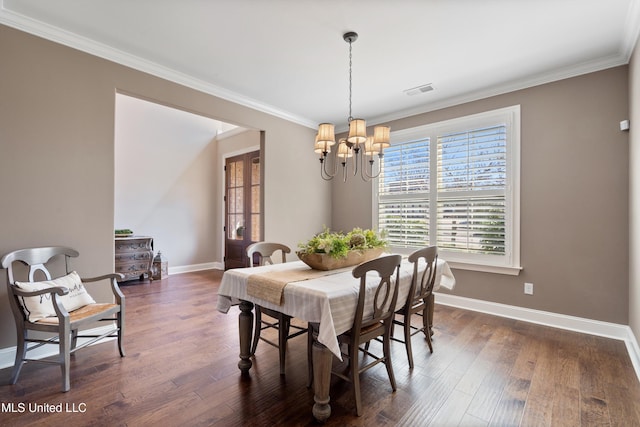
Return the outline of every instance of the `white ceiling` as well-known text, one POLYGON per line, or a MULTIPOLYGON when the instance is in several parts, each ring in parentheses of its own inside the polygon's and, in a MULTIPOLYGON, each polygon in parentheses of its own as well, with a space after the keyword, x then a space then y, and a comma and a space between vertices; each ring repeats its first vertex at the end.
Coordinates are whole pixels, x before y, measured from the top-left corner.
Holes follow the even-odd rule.
POLYGON ((357 31, 360 37, 353 44, 353 116, 366 118, 371 124, 628 63, 640 29, 640 0, 227 0, 1 0, 0 22, 111 60, 312 127, 328 120, 344 130, 348 115, 348 44, 341 38, 344 31, 357 31), (436 90, 409 97, 403 90, 430 83, 436 90))

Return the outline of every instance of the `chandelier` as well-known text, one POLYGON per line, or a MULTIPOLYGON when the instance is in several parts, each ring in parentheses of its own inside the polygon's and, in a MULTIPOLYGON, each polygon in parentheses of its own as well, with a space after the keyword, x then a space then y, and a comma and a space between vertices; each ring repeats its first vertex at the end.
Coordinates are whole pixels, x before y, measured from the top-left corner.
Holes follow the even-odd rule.
POLYGON ((353 118, 352 113, 352 43, 357 40, 358 34, 354 32, 343 33, 343 39, 349 43, 349 115, 348 120, 349 130, 347 138, 340 139, 336 148, 334 125, 330 123, 323 123, 319 125, 315 141, 315 152, 320 155, 320 163, 321 175, 324 180, 332 180, 338 173, 338 163, 342 166, 343 181, 347 182, 349 158, 352 158, 354 177, 360 172, 361 179, 367 181, 380 175, 382 168, 383 150, 390 145, 390 128, 386 126, 376 126, 372 136, 366 135, 366 120, 359 118, 353 118), (377 172, 374 172, 375 157, 378 157, 378 163, 377 172), (329 162, 329 157, 333 157, 333 161, 329 162), (330 155, 333 147, 333 156, 330 155), (332 163, 332 167, 327 164, 332 163))

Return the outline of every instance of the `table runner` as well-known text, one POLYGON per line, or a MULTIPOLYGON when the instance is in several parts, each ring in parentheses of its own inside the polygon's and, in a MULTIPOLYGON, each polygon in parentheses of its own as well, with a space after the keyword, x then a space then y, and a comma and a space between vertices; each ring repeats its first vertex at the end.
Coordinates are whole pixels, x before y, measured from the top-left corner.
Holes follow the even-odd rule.
POLYGON ((272 271, 264 273, 253 274, 248 277, 247 282, 247 294, 251 296, 265 300, 278 305, 282 305, 285 286, 290 283, 313 279, 343 272, 352 269, 352 267, 325 271, 312 269, 306 265, 299 268, 283 271, 272 271))

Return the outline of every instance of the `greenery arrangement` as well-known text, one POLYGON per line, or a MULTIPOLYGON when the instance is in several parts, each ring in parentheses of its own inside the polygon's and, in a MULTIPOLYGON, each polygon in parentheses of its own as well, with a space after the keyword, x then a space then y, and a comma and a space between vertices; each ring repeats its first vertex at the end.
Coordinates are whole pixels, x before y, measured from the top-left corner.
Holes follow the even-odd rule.
POLYGON ((349 251, 370 249, 375 248, 386 248, 388 244, 384 239, 384 237, 369 229, 356 228, 345 234, 341 232, 332 232, 326 227, 324 231, 316 235, 305 243, 298 244, 299 254, 325 253, 335 258, 344 258, 348 256, 349 251))

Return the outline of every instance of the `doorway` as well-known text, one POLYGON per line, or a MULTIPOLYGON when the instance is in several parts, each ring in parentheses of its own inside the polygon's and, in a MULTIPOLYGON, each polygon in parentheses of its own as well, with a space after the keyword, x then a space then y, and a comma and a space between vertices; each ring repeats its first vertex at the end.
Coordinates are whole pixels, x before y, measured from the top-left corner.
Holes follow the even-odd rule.
POLYGON ((249 146, 245 151, 259 149, 257 137, 246 129, 199 114, 127 94, 115 93, 114 154, 114 229, 132 229, 136 235, 153 237, 154 250, 159 250, 169 259, 169 271, 182 272, 211 268, 219 268, 224 254, 223 212, 224 178, 222 155, 238 142, 242 147, 249 146))
POLYGON ((261 240, 261 174, 260 151, 251 152, 227 158, 225 162, 225 254, 224 259, 225 269, 245 267, 249 265, 246 255, 246 249, 250 244, 261 240))

